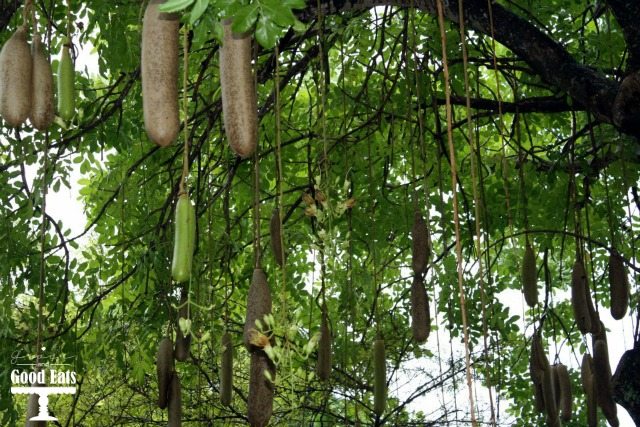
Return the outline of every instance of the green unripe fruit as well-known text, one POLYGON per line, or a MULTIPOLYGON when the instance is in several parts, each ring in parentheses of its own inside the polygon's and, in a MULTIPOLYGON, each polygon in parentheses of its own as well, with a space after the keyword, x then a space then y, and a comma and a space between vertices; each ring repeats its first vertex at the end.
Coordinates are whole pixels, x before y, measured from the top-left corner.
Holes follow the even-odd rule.
POLYGON ((73 117, 75 112, 74 67, 72 59, 69 52, 69 46, 66 42, 62 48, 60 61, 59 61, 57 74, 58 112, 59 116, 65 121, 70 121, 73 117))
POLYGON ((196 221, 195 209, 189 199, 187 194, 183 193, 179 197, 178 201, 176 205, 175 220, 174 250, 172 264, 172 276, 175 281, 179 283, 185 282, 190 279, 195 239, 196 221))
POLYGON ((374 367, 374 412, 379 416, 383 414, 386 408, 386 398, 387 394, 386 385, 386 371, 385 348, 385 344, 383 339, 378 339, 374 341, 373 351, 374 367))

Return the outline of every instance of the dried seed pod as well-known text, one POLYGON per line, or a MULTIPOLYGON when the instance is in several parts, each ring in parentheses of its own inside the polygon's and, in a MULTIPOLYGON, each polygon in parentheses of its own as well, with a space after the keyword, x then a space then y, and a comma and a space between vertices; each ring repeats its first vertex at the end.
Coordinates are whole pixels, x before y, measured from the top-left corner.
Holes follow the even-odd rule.
POLYGON ((559 399, 559 407, 561 415, 561 419, 564 423, 570 421, 572 417, 572 395, 571 384, 568 370, 566 366, 562 364, 558 364, 556 367, 557 380, 560 398, 559 399))
POLYGON ((274 393, 274 384, 276 376, 275 365, 263 351, 256 351, 251 354, 250 369, 249 392, 247 401, 248 409, 248 418, 249 422, 252 427, 263 427, 267 425, 272 414, 273 399, 274 393))
POLYGON ((0 51, 0 114, 10 127, 18 127, 26 120, 30 113, 31 109, 32 95, 31 91, 32 83, 32 58, 27 39, 27 30, 26 26, 20 26, 5 43, 0 51))
POLYGON ((545 410, 547 414, 547 420, 548 424, 553 424, 557 423, 558 415, 554 386, 554 370, 550 367, 544 371, 542 382, 542 388, 545 407, 545 410))
MULTIPOLYGON (((187 360, 189 356, 192 337, 190 332, 186 337, 183 333, 178 320, 178 325, 174 353, 174 359, 183 362, 187 360)), ((188 305, 187 293, 183 288, 180 304, 181 306, 178 312, 178 319, 190 319, 188 305)))
POLYGON ((417 343, 424 343, 428 338, 430 331, 430 321, 429 302, 422 277, 421 275, 415 275, 412 282, 410 299, 411 305, 411 323, 413 338, 417 343))
POLYGON ((282 234, 280 218, 280 212, 278 208, 275 208, 272 214, 270 221, 270 234, 271 246, 273 254, 277 264, 282 268, 284 261, 284 254, 282 242, 282 234))
POLYGON ((220 51, 220 82, 222 90, 222 100, 224 127, 231 148, 239 157, 246 158, 252 155, 257 146, 257 98, 253 75, 251 67, 252 57, 251 49, 252 43, 250 34, 235 34, 232 30, 232 19, 226 19, 222 23, 224 33, 223 42, 220 51))
POLYGON ((30 121, 35 128, 39 130, 44 130, 48 128, 54 120, 55 112, 53 89, 53 72, 49 61, 43 50, 41 40, 39 35, 35 35, 32 46, 32 85, 31 90, 32 98, 31 109, 29 117, 30 121))
POLYGON ((591 315, 588 306, 587 297, 588 295, 590 300, 586 275, 584 266, 580 260, 576 260, 573 266, 572 272, 571 291, 571 300, 575 318, 575 320, 581 333, 586 334, 592 330, 591 315))
POLYGON ((521 272, 524 296, 525 296, 525 300, 528 306, 533 307, 538 303, 537 275, 536 262, 536 258, 531 245, 527 243, 522 263, 521 272))
POLYGON ((156 359, 156 364, 158 387, 158 406, 162 409, 166 408, 169 389, 173 368, 173 344, 170 338, 166 337, 160 341, 156 359))
POLYGON ((619 320, 623 318, 627 312, 629 301, 629 283, 626 270, 624 266, 622 258, 616 250, 614 249, 610 255, 608 267, 610 289, 611 307, 611 314, 614 319, 619 320))
POLYGON ((329 326, 327 308, 323 302, 320 332, 320 337, 318 345, 317 376, 322 381, 327 381, 330 377, 332 365, 332 338, 329 326))
POLYGON ((593 373, 595 394, 597 402, 610 425, 615 426, 619 425, 617 417, 617 408, 612 396, 612 392, 611 379, 612 375, 609 361, 608 350, 606 340, 600 339, 596 339, 593 347, 593 373))
POLYGON ((420 211, 416 209, 414 213, 414 220, 411 235, 412 233, 412 266, 414 275, 421 275, 426 271, 431 249, 430 240, 427 225, 420 211))
POLYGON ((178 99, 178 58, 179 14, 159 12, 159 6, 166 0, 151 0, 146 8, 143 21, 141 60, 141 73, 143 104, 144 122, 147 134, 154 143, 162 147, 170 145, 177 137, 179 130, 178 99))
POLYGON ((228 407, 231 403, 232 398, 233 378, 233 344, 231 336, 228 332, 225 332, 222 337, 221 343, 222 349, 220 379, 220 390, 221 402, 228 407))
POLYGON ((181 425, 182 412, 181 393, 181 386, 179 378, 175 371, 172 376, 169 391, 168 414, 168 427, 180 427, 181 425))
POLYGON ((386 367, 385 344, 383 339, 375 339, 373 347, 374 381, 374 411, 379 417, 383 414, 386 408, 386 398, 387 394, 386 385, 386 367))
POLYGON ((266 342, 263 342, 262 336, 256 325, 256 320, 263 322, 264 316, 271 313, 272 305, 271 295, 266 276, 264 272, 261 268, 255 268, 253 274, 252 279, 247 298, 247 310, 243 336, 244 344, 250 351, 254 351, 263 347, 266 342))

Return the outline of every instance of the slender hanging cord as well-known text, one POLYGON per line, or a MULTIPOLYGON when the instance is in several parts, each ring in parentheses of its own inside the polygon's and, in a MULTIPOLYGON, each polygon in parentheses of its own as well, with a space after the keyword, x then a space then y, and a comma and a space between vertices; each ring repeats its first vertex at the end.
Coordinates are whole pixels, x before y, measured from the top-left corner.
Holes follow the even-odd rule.
POLYGON ((40 368, 43 334, 44 293, 46 277, 46 264, 45 253, 47 221, 46 212, 46 202, 48 187, 48 181, 47 176, 48 172, 49 142, 49 134, 47 130, 45 134, 45 146, 43 164, 43 173, 41 193, 42 194, 41 219, 40 246, 40 267, 39 276, 38 299, 38 324, 36 346, 36 370, 40 368))
POLYGON ((184 140, 183 157, 183 165, 181 178, 179 184, 179 195, 183 194, 187 192, 186 185, 186 179, 189 173, 189 147, 188 124, 188 104, 187 91, 188 69, 188 30, 186 25, 183 30, 183 88, 182 107, 184 116, 183 133, 184 140))
POLYGON ((437 0, 438 18, 441 40, 444 70, 445 88, 446 113, 447 117, 447 129, 448 145, 450 153, 450 161, 453 201, 456 242, 457 271, 460 303, 464 337, 466 376, 469 398, 471 422, 474 427, 477 425, 474 400, 470 357, 468 324, 466 308, 466 299, 464 291, 463 267, 462 252, 458 201, 457 190, 457 173, 455 153, 455 148, 453 143, 452 120, 452 112, 450 94, 449 76, 445 27, 442 0, 437 0))
MULTIPOLYGON (((471 170, 475 215, 475 241, 478 266, 478 279, 481 298, 481 306, 483 337, 483 351, 485 363, 485 374, 489 379, 491 374, 489 363, 489 345, 487 339, 488 332, 486 308, 486 295, 484 283, 484 267, 482 258, 481 203, 480 194, 478 188, 478 169, 477 154, 474 139, 473 125, 471 118, 471 101, 470 86, 468 74, 468 54, 466 42, 466 33, 464 21, 464 13, 463 0, 458 0, 459 23, 463 60, 463 67, 465 94, 466 101, 467 127, 470 149, 471 147, 471 170)), ((490 403, 490 421, 492 425, 496 425, 496 419, 491 381, 488 381, 487 389, 490 403)))

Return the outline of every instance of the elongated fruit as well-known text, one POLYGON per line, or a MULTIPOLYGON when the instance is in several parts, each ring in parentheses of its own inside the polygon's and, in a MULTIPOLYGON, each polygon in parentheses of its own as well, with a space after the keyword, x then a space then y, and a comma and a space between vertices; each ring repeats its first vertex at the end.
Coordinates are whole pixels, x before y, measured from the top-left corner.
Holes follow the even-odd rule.
POLYGON ((154 143, 162 147, 170 145, 177 137, 179 130, 178 99, 178 57, 179 15, 160 12, 158 8, 166 0, 151 0, 146 8, 143 21, 141 61, 141 71, 144 123, 147 134, 154 143))
POLYGON ((373 347, 374 379, 374 411, 379 417, 383 414, 386 408, 386 399, 387 395, 386 382, 386 366, 385 343, 383 339, 375 339, 373 347))
POLYGON ((597 406, 596 395, 594 385, 594 376, 593 371, 594 369, 592 357, 588 354, 583 355, 581 366, 581 377, 583 389, 586 398, 587 422, 588 427, 596 427, 598 423, 597 420, 597 406))
POLYGON ((175 225, 174 248, 172 264, 172 276, 175 281, 179 283, 188 281, 191 277, 192 261, 195 241, 196 221, 195 209, 185 192, 179 196, 176 206, 175 219, 175 225))
POLYGON ((60 60, 58 66, 57 79, 58 113, 63 120, 68 121, 72 119, 75 112, 75 95, 74 82, 75 74, 74 65, 69 50, 69 45, 68 40, 66 40, 62 47, 60 60))
POLYGON ((263 351, 257 351, 251 354, 250 368, 249 391, 247 402, 248 408, 248 416, 249 424, 253 427, 265 427, 268 423, 272 413, 274 390, 274 384, 276 377, 275 365, 263 351))
POLYGON ((430 331, 430 321, 429 302, 423 280, 421 275, 415 275, 412 282, 410 299, 411 305, 411 323, 413 338, 417 343, 424 343, 428 338, 430 331))
POLYGON ((169 388, 171 381, 173 366, 173 344, 170 338, 166 337, 160 341, 156 358, 156 364, 158 388, 158 406, 162 409, 167 408, 169 388))
POLYGON ((282 242, 282 233, 281 226, 279 209, 275 208, 272 214, 270 221, 270 238, 272 251, 277 264, 282 267, 284 260, 284 254, 282 242))
POLYGON ((256 320, 263 322, 264 316, 271 313, 272 305, 271 295, 266 276, 264 272, 261 268, 255 268, 253 274, 247 298, 247 309, 243 336, 244 344, 251 352, 262 348, 266 345, 265 336, 261 334, 256 325, 256 320))
POLYGON ((46 130, 51 124, 55 115, 54 107, 53 84, 53 75, 51 65, 43 50, 41 40, 39 35, 35 35, 32 46, 32 85, 31 90, 32 98, 31 109, 29 119, 33 126, 39 130, 46 130))
POLYGON ((252 155, 257 145, 257 101, 255 84, 251 68, 251 38, 249 34, 236 34, 232 32, 232 20, 223 20, 224 39, 220 52, 220 79, 222 91, 222 99, 224 126, 230 147, 239 157, 246 158, 252 155))
POLYGON ((535 334, 532 343, 532 348, 529 357, 529 370, 534 392, 534 400, 535 408, 538 413, 544 413, 545 408, 542 387, 542 383, 544 372, 540 365, 536 352, 534 349, 534 344, 535 334))
POLYGON ((412 268, 415 275, 421 275, 425 272, 427 267, 431 249, 427 225, 420 211, 416 209, 414 213, 414 220, 411 235, 412 233, 412 268))
POLYGON ((320 332, 320 337, 318 345, 317 376, 322 381, 326 381, 330 378, 332 365, 332 338, 328 318, 327 307, 323 302, 320 332))
POLYGON ((181 427, 182 410, 181 387, 179 377, 175 371, 172 376, 169 391, 168 414, 168 427, 181 427))
POLYGON ((612 390, 611 379, 612 375, 610 365, 606 340, 602 339, 596 339, 593 347, 593 364, 594 386, 597 404, 598 404, 610 425, 615 427, 619 424, 617 416, 617 408, 612 396, 612 390))
POLYGON ((31 90, 32 62, 31 53, 27 41, 26 27, 19 27, 5 43, 0 52, 0 114, 10 127, 19 127, 27 118, 31 110, 32 95, 31 90))
POLYGON ((222 348, 220 380, 220 396, 222 404, 229 406, 232 400, 233 376, 233 344, 231 336, 228 332, 224 332, 221 342, 222 348))
POLYGON ((568 370, 566 366, 562 364, 555 365, 558 379, 559 391, 560 398, 559 401, 559 407, 562 421, 567 422, 571 420, 572 416, 572 402, 573 398, 570 379, 568 370))
POLYGON ((536 258, 534 252, 530 244, 527 242, 521 268, 521 272, 524 296, 525 296, 525 301, 529 307, 534 307, 538 302, 538 301, 536 258))
POLYGON ((585 269, 581 261, 577 260, 573 265, 571 283, 571 300, 575 318, 575 320, 581 333, 585 334, 592 331, 592 321, 588 306, 587 298, 588 294, 588 287, 585 269))
POLYGON ((613 318, 619 320, 623 318, 627 312, 629 301, 629 283, 626 270, 623 263, 622 257, 614 250, 610 255, 608 267, 610 289, 611 309, 611 314, 613 318))
MULTIPOLYGON (((174 359, 183 362, 188 359, 190 351, 190 347, 192 336, 190 332, 186 337, 183 333, 178 321, 178 325, 174 353, 174 359)), ((181 306, 178 312, 178 319, 190 319, 188 305, 188 299, 184 288, 180 303, 181 306)))
POLYGON ((557 424, 558 415, 556 401, 554 386, 554 370, 551 366, 544 371, 542 382, 542 388, 545 407, 545 410, 547 414, 547 420, 548 424, 557 424))

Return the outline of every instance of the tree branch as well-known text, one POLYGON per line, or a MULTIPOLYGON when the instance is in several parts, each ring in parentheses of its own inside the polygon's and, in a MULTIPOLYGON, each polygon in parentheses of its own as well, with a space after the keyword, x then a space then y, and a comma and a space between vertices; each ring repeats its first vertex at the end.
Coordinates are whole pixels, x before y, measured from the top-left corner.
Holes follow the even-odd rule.
MULTIPOLYGON (((464 16, 467 27, 488 36, 493 35, 496 41, 504 45, 525 62, 548 84, 567 93, 571 97, 576 108, 588 110, 599 122, 614 123, 612 109, 619 85, 616 81, 610 79, 601 73, 576 61, 563 46, 525 19, 517 15, 498 4, 492 3, 491 10, 494 25, 492 30, 487 0, 464 0, 464 16)), ((372 8, 376 6, 389 6, 408 7, 412 5, 418 9, 431 14, 435 14, 436 0, 363 0, 357 1, 335 0, 322 0, 323 13, 327 15, 354 12, 372 8)), ((458 7, 457 1, 447 1, 445 5, 445 13, 448 19, 454 22, 459 22, 458 7)), ((307 22, 315 19, 318 10, 313 4, 298 15, 300 19, 307 22)), ((620 121, 619 129, 625 133, 636 136, 640 135, 637 130, 625 125, 628 121, 620 121)), ((630 3, 620 0, 613 0, 625 3, 630 3)))
POLYGON ((628 73, 640 70, 640 28, 638 24, 640 21, 640 3, 636 0, 607 0, 607 3, 616 20, 622 29, 629 53, 629 57, 626 70, 628 73))

